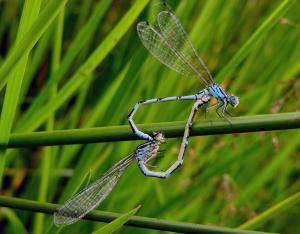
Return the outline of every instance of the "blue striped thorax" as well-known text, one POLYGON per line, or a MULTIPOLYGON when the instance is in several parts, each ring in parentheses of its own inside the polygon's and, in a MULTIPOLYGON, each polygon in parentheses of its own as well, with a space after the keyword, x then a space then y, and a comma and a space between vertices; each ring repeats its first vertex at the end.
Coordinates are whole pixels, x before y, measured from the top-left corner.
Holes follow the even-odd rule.
POLYGON ((231 104, 231 106, 235 108, 239 103, 239 98, 237 96, 233 95, 229 95, 225 92, 223 88, 218 85, 219 84, 214 83, 214 84, 208 87, 207 89, 209 93, 217 99, 217 100, 222 102, 224 103, 228 102, 227 103, 231 104))
POLYGON ((223 101, 225 98, 226 100, 228 96, 224 90, 217 84, 214 84, 212 85, 207 88, 210 94, 213 96, 218 100, 223 101))

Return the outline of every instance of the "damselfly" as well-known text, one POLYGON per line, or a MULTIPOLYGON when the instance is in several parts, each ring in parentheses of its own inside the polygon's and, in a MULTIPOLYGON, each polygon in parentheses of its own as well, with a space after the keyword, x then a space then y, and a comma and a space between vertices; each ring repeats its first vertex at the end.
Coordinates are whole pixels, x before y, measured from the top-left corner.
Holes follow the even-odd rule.
POLYGON ((142 105, 161 102, 180 100, 198 100, 204 95, 210 95, 216 98, 218 102, 206 108, 206 112, 213 107, 217 107, 216 112, 221 117, 225 117, 229 122, 229 119, 224 115, 229 113, 227 111, 228 104, 235 108, 239 103, 239 98, 236 96, 227 94, 224 89, 214 82, 208 69, 196 51, 189 38, 185 30, 170 7, 164 2, 157 3, 158 12, 156 15, 157 27, 145 21, 138 23, 137 28, 138 34, 144 46, 148 49, 150 53, 162 63, 181 74, 190 77, 197 77, 206 88, 193 95, 183 96, 177 96, 161 98, 155 98, 138 102, 128 116, 129 123, 134 133, 140 138, 152 141, 151 136, 139 130, 133 121, 133 117, 138 108, 142 105), (222 108, 221 114, 217 111, 222 108))
POLYGON ((68 225, 76 222, 81 219, 92 210, 96 208, 110 193, 116 184, 126 168, 136 159, 139 167, 145 175, 150 176, 159 177, 163 177, 163 173, 149 170, 146 165, 149 160, 156 157, 159 152, 159 145, 165 142, 164 134, 160 133, 153 133, 153 140, 145 143, 138 146, 135 151, 118 162, 99 179, 95 181, 78 193, 65 202, 54 214, 54 224, 58 226, 63 225, 68 225))

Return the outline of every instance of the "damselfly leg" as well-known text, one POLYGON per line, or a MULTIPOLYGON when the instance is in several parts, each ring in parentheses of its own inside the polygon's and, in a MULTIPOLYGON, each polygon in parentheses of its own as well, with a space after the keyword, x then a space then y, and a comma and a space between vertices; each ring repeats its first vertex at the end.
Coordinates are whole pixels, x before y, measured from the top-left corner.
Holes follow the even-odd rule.
POLYGON ((218 99, 217 102, 209 106, 205 109, 205 119, 207 119, 207 114, 208 116, 209 120, 210 122, 211 127, 213 123, 212 120, 209 110, 219 105, 220 105, 220 101, 218 99))

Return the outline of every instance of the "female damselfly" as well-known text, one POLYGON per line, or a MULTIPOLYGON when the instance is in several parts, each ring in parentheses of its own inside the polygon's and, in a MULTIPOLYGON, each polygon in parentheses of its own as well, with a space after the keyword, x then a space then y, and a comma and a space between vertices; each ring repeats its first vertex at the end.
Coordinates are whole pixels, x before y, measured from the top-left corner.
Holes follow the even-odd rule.
POLYGON ((138 165, 144 175, 162 178, 164 173, 149 170, 146 165, 149 160, 156 157, 159 153, 159 145, 165 142, 164 134, 160 133, 153 133, 153 140, 139 145, 134 152, 124 158, 117 163, 102 176, 102 177, 95 181, 78 193, 65 202, 60 208, 58 208, 54 214, 54 224, 57 226, 64 225, 68 225, 76 222, 81 219, 92 210, 96 208, 110 193, 119 180, 126 168, 131 165, 134 160, 138 160, 138 165))

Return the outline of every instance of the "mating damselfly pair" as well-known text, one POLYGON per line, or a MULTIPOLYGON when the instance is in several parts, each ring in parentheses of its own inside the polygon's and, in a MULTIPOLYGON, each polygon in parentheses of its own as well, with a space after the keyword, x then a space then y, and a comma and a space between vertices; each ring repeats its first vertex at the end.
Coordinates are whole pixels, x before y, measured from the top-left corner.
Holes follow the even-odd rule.
MULTIPOLYGON (((156 157, 160 153, 159 148, 160 144, 166 143, 163 133, 153 133, 153 140, 147 142, 139 145, 134 152, 119 161, 100 178, 92 183, 88 186, 65 202, 54 214, 54 224, 58 226, 63 225, 68 225, 76 222, 82 218, 88 213, 95 208, 107 197, 119 180, 126 168, 132 164, 136 160, 141 171, 147 176, 162 178, 165 178, 179 166, 180 160, 177 160, 166 172, 154 171, 148 169, 147 164, 148 161, 156 157)), ((205 95, 193 105, 188 121, 192 123, 196 113, 201 106, 209 101, 209 96, 205 95)), ((189 137, 192 125, 185 128, 184 137, 185 140, 183 140, 178 158, 183 158, 187 146, 186 141, 189 137)))
POLYGON ((117 163, 99 179, 94 182, 64 203, 54 214, 54 223, 57 225, 67 225, 75 222, 82 218, 102 202, 112 190, 127 167, 136 159, 139 167, 143 173, 147 176, 162 178, 166 178, 181 165, 182 165, 194 117, 197 111, 201 106, 209 101, 211 96, 217 98, 217 103, 211 106, 207 107, 206 112, 213 107, 217 106, 217 112, 220 116, 225 117, 228 104, 234 107, 238 106, 239 100, 236 96, 227 94, 218 84, 214 83, 211 75, 204 63, 197 53, 189 39, 184 29, 170 7, 164 2, 160 2, 155 6, 158 11, 156 15, 156 26, 144 21, 137 24, 137 28, 138 34, 143 44, 150 52, 155 57, 164 64, 183 75, 190 77, 197 77, 206 88, 193 95, 183 96, 177 96, 161 98, 155 98, 138 102, 128 116, 129 123, 133 131, 138 137, 148 141, 138 146, 135 151, 117 163), (151 136, 139 130, 133 121, 133 117, 139 107, 143 105, 154 103, 170 101, 175 101, 177 100, 196 100, 186 124, 183 138, 179 154, 177 159, 165 172, 149 170, 146 164, 150 159, 156 157, 159 152, 159 145, 166 141, 162 133, 156 133, 151 136), (219 108, 223 108, 221 114, 218 113, 219 108))

